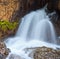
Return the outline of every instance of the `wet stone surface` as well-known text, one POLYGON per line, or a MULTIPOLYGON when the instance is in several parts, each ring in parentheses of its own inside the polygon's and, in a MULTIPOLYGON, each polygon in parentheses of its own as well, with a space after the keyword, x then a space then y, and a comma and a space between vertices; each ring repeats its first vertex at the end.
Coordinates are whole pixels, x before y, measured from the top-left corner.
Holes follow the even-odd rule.
POLYGON ((4 42, 0 42, 0 59, 5 59, 8 55, 10 51, 6 46, 4 42))
POLYGON ((34 55, 34 59, 60 59, 60 50, 55 50, 50 48, 44 47, 39 47, 41 48, 37 48, 35 51, 33 57, 34 55))

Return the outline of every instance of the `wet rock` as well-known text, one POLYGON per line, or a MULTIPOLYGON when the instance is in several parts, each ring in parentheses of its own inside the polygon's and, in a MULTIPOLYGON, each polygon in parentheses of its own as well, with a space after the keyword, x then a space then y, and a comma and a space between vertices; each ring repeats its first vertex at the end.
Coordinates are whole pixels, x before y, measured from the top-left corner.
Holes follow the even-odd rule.
POLYGON ((58 20, 58 21, 54 23, 55 28, 56 30, 57 36, 60 36, 60 20, 58 20))
MULTIPOLYGON (((60 36, 60 17, 56 14, 51 16, 53 18, 51 20, 54 26, 56 33, 57 36, 60 36)), ((57 39, 58 39, 58 38, 57 37, 57 39)))
POLYGON ((60 50, 55 50, 50 48, 44 47, 39 47, 41 48, 37 48, 34 53, 33 57, 35 58, 33 59, 60 59, 60 50))
POLYGON ((48 13, 47 13, 50 19, 53 24, 55 30, 55 34, 56 32, 58 42, 60 42, 58 37, 60 36, 60 18, 59 14, 55 11, 54 12, 48 13))
POLYGON ((10 51, 6 46, 4 42, 0 42, 0 57, 1 59, 5 59, 9 53, 10 51))
POLYGON ((5 59, 5 55, 4 57, 1 53, 0 55, 0 59, 5 59))

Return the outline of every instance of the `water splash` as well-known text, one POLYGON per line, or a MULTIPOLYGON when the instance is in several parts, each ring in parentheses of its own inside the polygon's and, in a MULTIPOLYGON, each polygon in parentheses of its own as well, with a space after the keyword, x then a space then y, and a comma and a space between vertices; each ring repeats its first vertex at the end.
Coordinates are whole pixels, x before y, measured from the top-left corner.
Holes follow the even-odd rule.
MULTIPOLYGON (((46 14, 46 13, 44 9, 39 10, 35 11, 34 11, 28 14, 21 19, 22 20, 18 30, 15 37, 11 38, 8 38, 5 42, 8 48, 10 48, 11 52, 9 56, 6 58, 9 59, 9 58, 11 54, 15 54, 20 56, 24 59, 33 59, 28 56, 29 52, 29 50, 27 54, 24 49, 26 48, 37 47, 45 46, 50 47, 56 49, 56 47, 60 47, 60 46, 56 45, 55 45, 56 43, 56 37, 54 29, 52 23, 51 23, 49 18, 46 14), (55 43, 55 44, 50 44, 53 43, 55 43), (50 43, 48 43, 49 41, 50 43)), ((17 59, 15 57, 11 59, 17 59)))

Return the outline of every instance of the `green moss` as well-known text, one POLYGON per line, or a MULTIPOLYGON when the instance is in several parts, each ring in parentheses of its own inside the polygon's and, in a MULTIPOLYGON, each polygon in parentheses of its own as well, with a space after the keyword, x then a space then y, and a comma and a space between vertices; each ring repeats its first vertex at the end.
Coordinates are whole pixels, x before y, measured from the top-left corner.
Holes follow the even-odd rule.
POLYGON ((0 21, 0 29, 5 32, 5 31, 9 30, 13 30, 17 27, 18 23, 17 21, 13 22, 5 21, 0 21))

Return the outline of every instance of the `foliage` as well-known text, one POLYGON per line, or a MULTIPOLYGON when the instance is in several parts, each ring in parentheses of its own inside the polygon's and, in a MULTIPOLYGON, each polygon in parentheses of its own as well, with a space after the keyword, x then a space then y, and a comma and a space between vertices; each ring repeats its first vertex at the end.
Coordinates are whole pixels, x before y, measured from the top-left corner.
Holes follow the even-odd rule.
POLYGON ((17 21, 13 22, 11 22, 4 20, 6 21, 0 21, 0 29, 5 32, 8 30, 13 30, 17 27, 18 23, 17 21))

